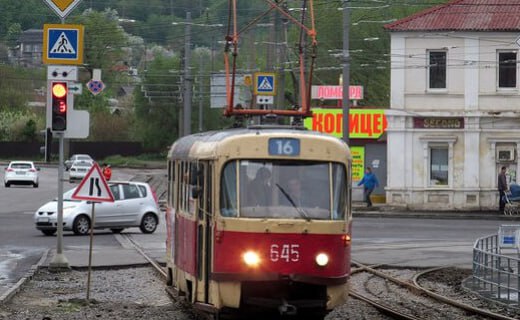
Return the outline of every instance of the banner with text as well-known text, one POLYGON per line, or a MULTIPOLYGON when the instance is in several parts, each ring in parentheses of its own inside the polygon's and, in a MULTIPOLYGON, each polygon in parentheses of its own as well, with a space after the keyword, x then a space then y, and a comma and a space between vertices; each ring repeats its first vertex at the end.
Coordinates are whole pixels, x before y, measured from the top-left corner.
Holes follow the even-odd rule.
MULTIPOLYGON (((387 125, 387 120, 383 109, 350 109, 349 120, 349 138, 377 139, 386 131, 387 125)), ((343 136, 343 109, 321 108, 312 108, 313 116, 304 120, 304 125, 307 129, 327 133, 339 137, 343 136)))

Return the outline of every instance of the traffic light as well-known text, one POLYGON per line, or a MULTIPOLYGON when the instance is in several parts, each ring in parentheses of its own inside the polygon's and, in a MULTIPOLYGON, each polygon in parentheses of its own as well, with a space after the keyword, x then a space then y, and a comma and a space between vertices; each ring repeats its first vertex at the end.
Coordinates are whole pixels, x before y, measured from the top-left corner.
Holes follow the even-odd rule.
POLYGON ((67 128, 67 112, 68 106, 67 101, 68 91, 67 82, 52 82, 51 86, 52 104, 52 125, 51 127, 53 131, 65 131, 67 128))

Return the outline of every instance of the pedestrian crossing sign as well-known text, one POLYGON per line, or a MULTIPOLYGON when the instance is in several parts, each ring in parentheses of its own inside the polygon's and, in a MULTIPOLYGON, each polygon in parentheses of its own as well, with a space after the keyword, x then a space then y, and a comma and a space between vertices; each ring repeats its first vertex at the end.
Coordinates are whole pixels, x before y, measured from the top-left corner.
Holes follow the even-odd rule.
POLYGON ((83 63, 83 45, 84 25, 53 24, 44 24, 43 43, 43 54, 42 61, 46 64, 55 64, 78 65, 83 63))
POLYGON ((272 96, 276 95, 276 79, 274 73, 254 73, 254 95, 265 95, 272 96))

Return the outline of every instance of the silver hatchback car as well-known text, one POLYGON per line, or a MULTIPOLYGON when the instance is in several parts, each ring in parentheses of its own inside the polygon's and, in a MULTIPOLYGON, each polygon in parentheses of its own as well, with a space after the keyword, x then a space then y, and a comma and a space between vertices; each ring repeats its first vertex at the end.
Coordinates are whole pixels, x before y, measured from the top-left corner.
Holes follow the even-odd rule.
MULTIPOLYGON (((137 182, 111 182, 107 183, 114 197, 115 202, 103 202, 95 205, 95 222, 94 229, 109 229, 115 233, 120 233, 123 229, 133 227, 139 227, 142 233, 153 233, 156 229, 159 223, 159 214, 160 210, 155 192, 151 188, 147 183, 137 182)), ((71 199, 75 188, 64 193, 63 198, 63 225, 65 231, 72 231, 76 234, 80 235, 84 235, 88 234, 91 227, 91 216, 92 204, 88 201, 71 199)), ((56 199, 47 203, 38 209, 34 214, 34 221, 36 228, 46 235, 54 235, 57 230, 57 201, 56 199)))

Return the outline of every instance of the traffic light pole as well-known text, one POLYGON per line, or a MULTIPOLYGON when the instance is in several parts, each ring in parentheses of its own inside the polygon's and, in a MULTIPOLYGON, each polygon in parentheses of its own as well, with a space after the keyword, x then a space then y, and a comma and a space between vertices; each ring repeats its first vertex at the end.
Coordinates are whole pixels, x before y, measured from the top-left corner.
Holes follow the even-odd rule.
POLYGON ((63 178, 64 174, 63 170, 64 146, 64 132, 57 132, 56 134, 59 140, 59 152, 58 175, 58 180, 57 223, 57 245, 56 254, 51 262, 50 261, 49 268, 51 270, 57 270, 68 269, 70 268, 69 263, 67 259, 63 253, 63 178))

